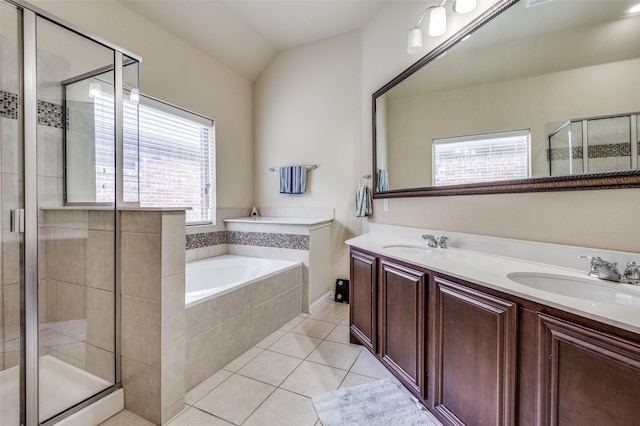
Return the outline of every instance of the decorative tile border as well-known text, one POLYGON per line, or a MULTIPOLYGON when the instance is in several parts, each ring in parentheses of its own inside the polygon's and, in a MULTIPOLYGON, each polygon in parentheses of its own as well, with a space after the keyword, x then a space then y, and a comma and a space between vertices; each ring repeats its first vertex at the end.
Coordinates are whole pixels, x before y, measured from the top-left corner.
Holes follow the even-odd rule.
POLYGON ((570 148, 557 148, 547 149, 547 161, 554 161, 574 159, 583 159, 583 151, 582 147, 572 147, 570 148), (570 157, 569 152, 572 152, 570 157))
POLYGON ((616 144, 590 145, 588 148, 588 158, 596 158, 619 157, 629 157, 631 154, 631 143, 618 143, 616 144))
MULTIPOLYGON (((64 116, 62 106, 49 102, 42 101, 38 100, 38 124, 61 129, 63 128, 64 116)), ((0 90, 0 117, 11 119, 18 119, 19 115, 19 99, 18 95, 10 92, 0 90)))
MULTIPOLYGON (((598 158, 621 157, 629 157, 631 154, 631 147, 630 143, 617 143, 611 144, 592 145, 588 146, 588 158, 593 159, 598 158)), ((583 159, 583 147, 573 147, 571 148, 557 148, 547 149, 547 161, 569 160, 570 158, 575 159, 583 159), (571 149, 571 157, 568 155, 571 149)), ((640 148, 640 142, 638 144, 640 148)))
POLYGON ((300 250, 309 250, 309 239, 308 235, 285 234, 253 232, 227 231, 227 244, 246 245, 265 247, 282 248, 300 250))
POLYGON ((186 235, 186 248, 187 250, 200 248, 213 246, 222 244, 226 244, 226 238, 225 231, 220 231, 218 232, 200 233, 194 234, 190 234, 186 235))
POLYGON ((38 100, 38 124, 56 128, 68 128, 68 125, 63 127, 63 122, 64 118, 63 109, 61 105, 57 105, 52 103, 38 100))
POLYGON ((4 91, 0 91, 1 102, 0 105, 0 117, 4 118, 13 119, 18 119, 18 114, 19 106, 18 95, 16 94, 4 91))
POLYGON ((309 250, 309 235, 303 235, 254 232, 226 231, 215 232, 186 235, 186 249, 189 250, 223 244, 229 244, 290 249, 299 250, 309 250))

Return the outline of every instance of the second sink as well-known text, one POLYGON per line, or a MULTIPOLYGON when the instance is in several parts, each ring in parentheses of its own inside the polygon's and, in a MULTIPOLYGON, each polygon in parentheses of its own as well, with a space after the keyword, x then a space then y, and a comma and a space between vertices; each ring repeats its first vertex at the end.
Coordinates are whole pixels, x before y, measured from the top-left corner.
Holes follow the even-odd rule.
POLYGON ((407 244, 392 244, 383 246, 384 249, 390 249, 394 251, 394 252, 398 252, 408 254, 426 254, 431 253, 432 249, 426 246, 407 244))
POLYGON ((618 284, 609 284, 601 283, 595 280, 586 278, 584 279, 568 276, 538 273, 520 272, 507 274, 507 276, 510 280, 529 287, 548 292, 570 297, 597 302, 623 305, 640 306, 640 295, 614 287, 618 284))

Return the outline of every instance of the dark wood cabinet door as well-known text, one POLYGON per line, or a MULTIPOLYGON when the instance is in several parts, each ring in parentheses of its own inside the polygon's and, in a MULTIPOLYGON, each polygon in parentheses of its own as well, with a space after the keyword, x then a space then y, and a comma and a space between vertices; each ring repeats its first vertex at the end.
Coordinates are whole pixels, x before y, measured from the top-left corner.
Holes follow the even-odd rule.
POLYGON ((435 292, 434 371, 434 410, 446 423, 456 425, 514 425, 517 305, 513 303, 438 277, 434 277, 435 292))
POLYGON ((350 275, 351 279, 349 292, 350 310, 350 323, 351 339, 352 343, 360 342, 375 354, 377 349, 377 259, 373 256, 358 251, 352 250, 350 258, 350 275))
POLYGON ((425 359, 424 355, 425 321, 425 273, 385 260, 381 260, 381 281, 380 322, 381 326, 380 341, 380 349, 381 361, 411 390, 421 398, 426 399, 424 384, 425 359))
POLYGON ((538 425, 614 425, 619 426, 639 424, 638 411, 640 407, 640 345, 542 314, 540 314, 538 326, 539 371, 538 382, 538 425))

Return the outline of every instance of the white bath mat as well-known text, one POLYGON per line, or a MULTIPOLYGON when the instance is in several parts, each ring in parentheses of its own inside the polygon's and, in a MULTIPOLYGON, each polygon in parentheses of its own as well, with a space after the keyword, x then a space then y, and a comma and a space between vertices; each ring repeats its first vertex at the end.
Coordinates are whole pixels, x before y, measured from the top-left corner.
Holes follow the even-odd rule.
POLYGON ((387 426, 392 425, 415 426, 438 426, 428 414, 419 408, 406 392, 390 379, 385 379, 379 381, 342 389, 313 397, 312 402, 323 426, 387 426))

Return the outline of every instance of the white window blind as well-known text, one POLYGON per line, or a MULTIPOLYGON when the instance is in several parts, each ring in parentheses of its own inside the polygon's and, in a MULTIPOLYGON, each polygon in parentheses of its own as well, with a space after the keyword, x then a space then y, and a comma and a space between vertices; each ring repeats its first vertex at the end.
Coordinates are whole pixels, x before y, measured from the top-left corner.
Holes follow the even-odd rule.
POLYGON ((526 178, 530 177, 530 130, 519 130, 506 132, 438 139, 433 139, 433 149, 432 164, 434 186, 453 185, 526 178))
MULTIPOLYGON (((214 124, 212 120, 145 96, 140 96, 140 104, 125 100, 123 107, 124 147, 123 182, 124 192, 123 197, 126 202, 139 202, 141 207, 192 207, 186 213, 187 223, 211 222, 215 205, 215 139, 214 124)), ((96 185, 98 202, 108 202, 114 200, 114 163, 115 153, 113 137, 113 97, 102 93, 95 101, 96 137, 96 185)))

